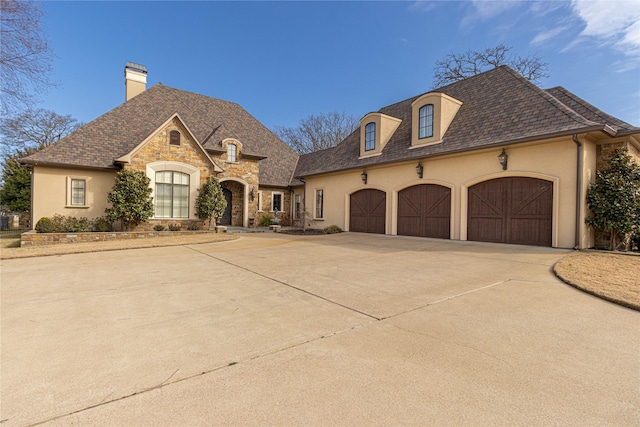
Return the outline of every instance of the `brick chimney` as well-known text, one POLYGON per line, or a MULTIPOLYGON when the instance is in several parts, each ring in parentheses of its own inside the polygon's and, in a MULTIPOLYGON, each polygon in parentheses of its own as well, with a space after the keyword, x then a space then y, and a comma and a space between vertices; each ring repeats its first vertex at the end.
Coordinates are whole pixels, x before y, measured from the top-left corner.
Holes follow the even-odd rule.
POLYGON ((125 99, 127 101, 146 90, 147 74, 147 68, 143 65, 128 62, 125 67, 124 73, 125 77, 125 86, 126 90, 125 99))

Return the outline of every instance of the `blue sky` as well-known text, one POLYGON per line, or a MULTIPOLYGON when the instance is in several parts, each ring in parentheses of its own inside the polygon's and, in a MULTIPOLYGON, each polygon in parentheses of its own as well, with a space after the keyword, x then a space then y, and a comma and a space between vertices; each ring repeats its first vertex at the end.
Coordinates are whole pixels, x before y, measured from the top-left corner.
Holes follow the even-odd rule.
POLYGON ((562 86, 608 113, 640 127, 640 0, 630 1, 577 1, 463 1, 247 2, 172 2, 168 1, 108 2, 43 2, 45 29, 55 56, 53 80, 60 85, 43 96, 42 107, 88 122, 124 102, 123 68, 128 60, 148 67, 148 87, 160 82, 169 86, 239 103, 270 129, 277 125, 294 126, 306 116, 335 110, 360 117, 379 108, 432 89, 434 63, 451 52, 482 49, 503 42, 520 55, 537 54, 549 63, 551 76, 540 83, 543 88, 562 86))

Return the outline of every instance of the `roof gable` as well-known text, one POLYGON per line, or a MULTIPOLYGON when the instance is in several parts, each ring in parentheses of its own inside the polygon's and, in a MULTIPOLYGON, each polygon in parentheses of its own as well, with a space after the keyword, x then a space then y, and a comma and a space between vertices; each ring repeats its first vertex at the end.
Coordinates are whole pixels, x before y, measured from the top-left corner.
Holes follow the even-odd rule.
POLYGON ((231 137, 242 141, 247 154, 265 157, 260 163, 260 185, 287 186, 298 156, 292 149, 240 106, 234 103, 168 87, 159 83, 96 119, 49 147, 24 159, 27 164, 54 164, 91 168, 117 168, 113 161, 130 153, 172 116, 177 114, 196 140, 200 142, 205 150, 214 142, 231 137))
MULTIPOLYGON (((490 146, 591 130, 603 130, 608 122, 602 118, 615 119, 590 106, 576 110, 571 107, 580 99, 566 91, 557 89, 546 91, 539 88, 507 66, 501 66, 484 73, 431 91, 443 93, 463 103, 439 144, 410 148, 412 135, 412 104, 425 93, 382 108, 378 112, 403 120, 385 147, 380 156, 358 159, 360 127, 334 148, 301 156, 295 173, 297 177, 380 164, 472 150, 490 146)), ((615 123, 626 129, 634 127, 616 119, 615 123)))

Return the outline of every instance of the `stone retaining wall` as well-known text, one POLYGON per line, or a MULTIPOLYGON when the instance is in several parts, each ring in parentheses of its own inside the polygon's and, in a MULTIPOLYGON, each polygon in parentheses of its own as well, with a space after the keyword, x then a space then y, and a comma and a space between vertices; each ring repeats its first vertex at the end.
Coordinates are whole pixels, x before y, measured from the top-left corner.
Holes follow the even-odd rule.
POLYGON ((204 233, 208 233, 211 231, 178 231, 174 232, 170 231, 144 231, 122 232, 90 232, 68 233, 39 233, 34 230, 21 234, 21 247, 30 246, 39 246, 57 244, 67 244, 87 242, 108 241, 148 238, 197 234, 204 233))

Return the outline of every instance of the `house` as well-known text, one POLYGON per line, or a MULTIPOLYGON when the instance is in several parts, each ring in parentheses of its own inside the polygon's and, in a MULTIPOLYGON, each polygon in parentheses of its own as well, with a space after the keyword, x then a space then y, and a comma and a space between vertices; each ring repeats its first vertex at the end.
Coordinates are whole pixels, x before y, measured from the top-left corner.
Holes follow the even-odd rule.
POLYGON ((561 87, 543 91, 505 65, 484 73, 385 107, 365 115, 360 121, 360 127, 335 147, 300 157, 294 176, 304 181, 307 206, 318 224, 336 224, 348 231, 571 248, 585 248, 594 246, 594 234, 583 220, 588 214, 586 191, 595 178, 596 169, 603 166, 613 148, 626 145, 636 160, 640 159, 640 129, 608 115, 561 87))
POLYGON ((275 210, 284 213, 284 222, 291 209, 290 187, 292 174, 299 156, 294 151, 240 106, 233 103, 168 87, 160 83, 146 90, 147 69, 143 66, 129 62, 125 68, 125 102, 49 147, 21 160, 33 169, 32 190, 32 223, 55 214, 93 218, 104 215, 108 193, 114 185, 115 175, 121 169, 135 169, 145 172, 151 182, 155 213, 151 220, 137 227, 148 230, 155 225, 181 224, 184 228, 203 222, 196 217, 195 202, 200 185, 211 175, 218 176, 228 203, 220 224, 249 227, 262 215, 273 214, 275 210))
POLYGON ((399 102, 364 115, 358 128, 334 148, 299 156, 237 104, 156 84, 146 91, 146 68, 129 63, 125 69, 126 102, 46 149, 21 160, 33 168, 33 220, 55 214, 100 217, 107 206, 106 197, 118 170, 130 168, 144 171, 151 181, 156 215, 141 228, 159 224, 199 224, 194 207, 198 186, 213 174, 220 179, 229 203, 222 224, 254 226, 261 216, 279 210, 285 223, 299 224, 310 219, 314 229, 335 224, 347 231, 572 248, 593 247, 595 234, 583 222, 588 213, 585 194, 611 149, 625 145, 636 159, 640 159, 640 129, 604 113, 561 87, 542 90, 505 66, 399 102))

